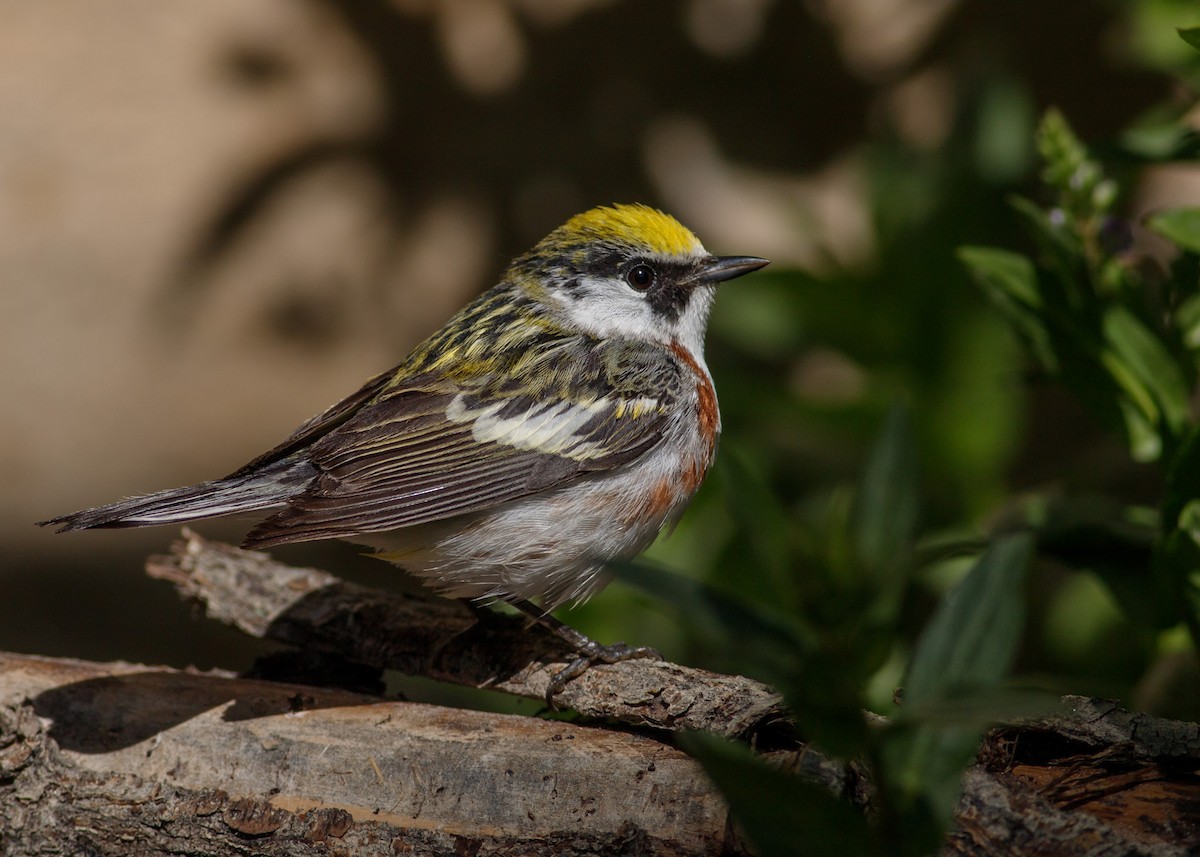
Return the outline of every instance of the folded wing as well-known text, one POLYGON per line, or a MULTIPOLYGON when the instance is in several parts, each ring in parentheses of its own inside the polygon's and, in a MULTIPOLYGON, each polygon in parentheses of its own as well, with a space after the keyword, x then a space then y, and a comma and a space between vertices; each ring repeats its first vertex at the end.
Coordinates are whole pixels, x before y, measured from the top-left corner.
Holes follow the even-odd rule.
POLYGON ((471 389, 436 376, 415 377, 388 389, 308 447, 304 455, 319 473, 306 489, 288 499, 287 506, 252 529, 244 544, 249 547, 387 531, 477 511, 566 484, 585 475, 618 468, 646 453, 661 440, 679 392, 679 367, 668 353, 597 342, 585 361, 574 366, 543 366, 538 385, 517 390, 494 380, 471 389))

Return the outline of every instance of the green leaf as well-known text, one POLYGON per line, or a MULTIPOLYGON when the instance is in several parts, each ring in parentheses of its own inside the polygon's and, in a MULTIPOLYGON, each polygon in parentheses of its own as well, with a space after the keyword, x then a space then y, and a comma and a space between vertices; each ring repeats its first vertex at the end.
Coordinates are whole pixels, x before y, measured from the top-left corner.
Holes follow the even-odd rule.
POLYGON ((1134 158, 1154 162, 1161 162, 1177 160, 1192 160, 1200 156, 1197 145, 1200 140, 1195 132, 1179 123, 1174 115, 1162 121, 1126 129, 1120 135, 1120 145, 1125 154, 1134 158))
POLYGON ((998 309, 1005 314, 1041 365, 1051 372, 1058 371, 1058 359, 1043 313, 1043 298, 1038 288, 1036 272, 1031 261, 1024 255, 996 248, 965 246, 958 249, 958 258, 968 269, 974 281, 998 309))
POLYGON ((798 778, 766 763, 745 747, 706 733, 691 732, 677 737, 685 750, 697 759, 728 802, 734 815, 762 857, 853 857, 870 854, 870 830, 863 814, 821 787, 798 778))
POLYGON ((1188 388, 1178 364, 1158 337, 1127 309, 1115 304, 1105 311, 1102 322, 1105 339, 1113 351, 1102 353, 1102 358, 1113 377, 1151 424, 1160 416, 1165 429, 1171 433, 1173 441, 1188 421, 1188 388))
POLYGON ((1147 218, 1146 224, 1149 228, 1170 240, 1185 250, 1195 253, 1200 253, 1200 207, 1187 207, 1173 209, 1157 213, 1147 218))
MULTIPOLYGON (((1118 398, 1116 403, 1126 431, 1131 458, 1138 462, 1148 462, 1157 461, 1163 453, 1162 438, 1159 430, 1158 413, 1152 406, 1147 410, 1142 407, 1150 400, 1145 396, 1140 403, 1135 403, 1134 398, 1118 398)), ((1110 371, 1123 372, 1118 360, 1103 361, 1110 371)), ((1132 384, 1133 389, 1139 389, 1136 384, 1132 384)))
POLYGON ((996 541, 984 554, 929 622, 918 641, 904 685, 906 704, 921 705, 940 698, 949 698, 966 689, 994 686, 1006 673, 1023 625, 1022 577, 1032 551, 1033 539, 1029 534, 1018 534, 996 541))
POLYGON ((1166 494, 1162 505, 1161 524, 1164 534, 1180 526, 1180 517, 1186 505, 1200 497, 1200 424, 1190 428, 1169 463, 1166 475, 1166 494))
MULTIPOLYGON (((905 708, 912 707, 915 718, 956 704, 966 696, 986 693, 997 685, 1009 668, 1023 625, 1022 578, 1034 545, 1029 533, 999 539, 984 554, 929 622, 917 643, 904 688, 905 708)), ((998 706, 992 718, 975 709, 968 718, 955 718, 945 725, 929 723, 913 728, 904 723, 884 731, 880 751, 884 787, 889 791, 900 829, 926 830, 930 817, 944 830, 951 822, 959 794, 962 771, 977 750, 982 723, 1004 718, 1004 708, 998 706)))
POLYGON ((1175 621, 1184 621, 1191 631, 1195 643, 1200 629, 1200 547, 1197 543, 1193 525, 1185 506, 1185 513, 1181 513, 1181 518, 1185 518, 1184 528, 1174 530, 1164 538, 1154 556, 1154 574, 1159 596, 1170 608, 1169 616, 1175 621))
POLYGON ((1177 529, 1186 534, 1200 547, 1200 500, 1191 500, 1183 506, 1178 517, 1179 524, 1177 529))
POLYGON ((997 296, 1026 307, 1037 309, 1042 306, 1042 299, 1037 289, 1033 264, 1025 255, 991 247, 965 246, 958 249, 959 258, 987 290, 995 290, 997 296))
POLYGON ((1173 315, 1175 325, 1179 331, 1184 345, 1193 351, 1200 350, 1200 295, 1192 295, 1184 300, 1176 309, 1173 315))
POLYGON ((875 571, 890 571, 911 554, 919 512, 918 466, 907 414, 903 407, 897 405, 889 413, 880 438, 870 456, 855 497, 854 528, 858 558, 866 568, 875 571))
POLYGON ((1191 28, 1178 28, 1177 31, 1182 39, 1194 48, 1200 50, 1200 27, 1193 27, 1191 28))

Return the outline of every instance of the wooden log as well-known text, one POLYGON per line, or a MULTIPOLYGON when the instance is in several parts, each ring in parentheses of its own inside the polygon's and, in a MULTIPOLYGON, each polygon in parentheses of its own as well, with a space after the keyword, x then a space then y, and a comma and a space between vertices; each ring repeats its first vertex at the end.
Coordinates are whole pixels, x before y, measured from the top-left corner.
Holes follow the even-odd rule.
POLYGON ((622 853, 693 855, 744 852, 729 826, 726 808, 695 762, 671 746, 647 736, 525 717, 489 714, 377 699, 347 692, 124 664, 105 664, 0 654, 0 854, 62 854, 427 854, 622 853))

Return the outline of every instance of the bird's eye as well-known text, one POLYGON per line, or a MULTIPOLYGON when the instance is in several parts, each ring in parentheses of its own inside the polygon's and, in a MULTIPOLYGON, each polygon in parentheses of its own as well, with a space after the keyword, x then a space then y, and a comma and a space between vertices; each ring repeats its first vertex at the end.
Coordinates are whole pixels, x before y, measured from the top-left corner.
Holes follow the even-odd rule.
POLYGON ((656 276, 654 269, 645 264, 638 264, 631 268, 626 275, 627 282, 635 289, 642 291, 649 289, 654 283, 656 276))

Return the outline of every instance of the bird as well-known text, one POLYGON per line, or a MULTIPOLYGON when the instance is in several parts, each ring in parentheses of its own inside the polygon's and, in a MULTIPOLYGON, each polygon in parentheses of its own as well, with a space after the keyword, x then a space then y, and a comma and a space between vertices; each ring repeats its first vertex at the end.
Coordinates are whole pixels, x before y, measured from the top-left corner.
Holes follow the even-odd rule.
POLYGON ((561 636, 578 655, 549 682, 547 701, 593 664, 658 655, 646 647, 599 644, 550 614, 563 604, 583 602, 607 585, 610 563, 634 558, 683 513, 713 463, 722 424, 716 394, 704 357, 704 337, 717 285, 768 265, 762 257, 713 255, 677 219, 645 204, 613 204, 578 213, 509 264, 498 284, 476 298, 394 367, 369 379, 358 390, 299 426, 282 442, 223 478, 142 495, 37 522, 64 531, 173 524, 226 515, 257 515, 242 544, 247 550, 321 539, 340 539, 367 546, 441 595, 477 603, 504 601, 561 636))

